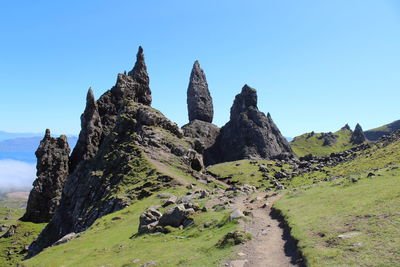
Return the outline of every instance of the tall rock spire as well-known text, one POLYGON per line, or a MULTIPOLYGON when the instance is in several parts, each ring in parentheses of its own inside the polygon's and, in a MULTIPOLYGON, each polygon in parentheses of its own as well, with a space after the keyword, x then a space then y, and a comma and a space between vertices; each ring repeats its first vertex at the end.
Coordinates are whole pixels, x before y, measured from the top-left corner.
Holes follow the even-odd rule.
POLYGON ((189 84, 187 92, 187 101, 189 120, 190 122, 194 120, 199 120, 211 123, 213 119, 213 105, 206 78, 204 71, 202 70, 198 61, 195 61, 191 72, 189 84))
POLYGON ((86 106, 84 111, 81 117, 81 130, 78 141, 71 155, 70 160, 70 171, 71 173, 82 160, 86 160, 92 158, 96 153, 100 144, 101 139, 102 135, 102 125, 100 117, 96 100, 95 100, 92 88, 89 88, 86 99, 86 106))
POLYGON ((270 159, 285 154, 292 154, 292 150, 287 140, 283 137, 278 128, 273 121, 270 114, 266 115, 258 110, 257 105, 257 94, 256 90, 245 84, 240 94, 236 95, 234 102, 231 109, 230 120, 226 125, 221 128, 220 133, 215 143, 208 151, 212 154, 217 156, 210 159, 206 159, 206 165, 222 162, 246 159, 257 159, 255 158, 270 159))
POLYGON ((361 144, 365 142, 366 140, 365 134, 364 133, 360 124, 357 123, 357 124, 354 131, 351 136, 350 141, 351 143, 356 144, 361 144))
POLYGON ((143 54, 143 49, 140 45, 136 56, 136 62, 133 68, 128 74, 130 76, 135 79, 138 83, 145 84, 149 85, 149 77, 147 72, 147 68, 145 63, 144 52, 143 54))
POLYGON ((61 197, 64 184, 69 172, 68 169, 68 158, 70 150, 66 136, 62 135, 58 138, 54 138, 50 136, 50 130, 46 128, 46 133, 35 154, 37 158, 37 179, 33 182, 33 187, 30 193, 27 205, 26 212, 20 220, 38 223, 45 222, 49 222, 53 215, 61 197))

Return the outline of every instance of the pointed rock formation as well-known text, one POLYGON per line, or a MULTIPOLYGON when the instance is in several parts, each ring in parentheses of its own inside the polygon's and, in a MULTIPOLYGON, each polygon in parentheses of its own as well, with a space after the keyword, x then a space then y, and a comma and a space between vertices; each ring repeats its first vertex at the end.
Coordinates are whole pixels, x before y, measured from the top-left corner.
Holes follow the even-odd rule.
POLYGON ((349 125, 347 124, 346 124, 339 130, 343 131, 346 130, 351 131, 351 129, 349 125))
POLYGON ((208 87, 205 74, 203 70, 202 70, 198 61, 195 61, 191 72, 189 84, 187 92, 187 103, 188 109, 189 121, 199 120, 211 123, 213 119, 213 105, 211 96, 208 87))
POLYGON ((137 60, 133 69, 127 75, 123 74, 118 74, 117 80, 115 86, 101 96, 97 102, 99 114, 100 114, 103 130, 103 136, 108 135, 115 126, 118 113, 126 107, 127 103, 131 101, 150 106, 152 101, 151 90, 149 86, 149 79, 144 59, 143 50, 140 46, 137 55, 137 60))
POLYGON ((356 144, 361 144, 365 142, 366 140, 366 138, 361 126, 357 122, 357 124, 354 131, 351 136, 350 141, 351 143, 356 144))
POLYGON ((290 146, 286 139, 282 136, 279 130, 271 118, 270 114, 266 115, 258 110, 257 103, 257 94, 255 89, 245 85, 242 89, 241 93, 236 96, 231 111, 230 120, 221 130, 215 144, 208 151, 214 158, 206 160, 206 165, 222 162, 244 159, 258 158, 269 159, 279 156, 283 154, 288 154, 292 155, 292 151, 290 146))
POLYGON ((79 147, 76 153, 81 160, 76 160, 74 164, 75 168, 66 181, 60 203, 52 219, 36 240, 29 248, 28 257, 32 257, 64 236, 71 233, 78 233, 86 230, 99 218, 105 215, 122 209, 137 200, 151 195, 161 189, 171 186, 172 178, 156 170, 151 162, 170 162, 192 172, 202 168, 202 158, 191 146, 191 139, 183 137, 183 132, 177 125, 169 120, 160 112, 149 106, 149 101, 150 91, 148 85, 148 79, 142 78, 148 75, 145 71, 142 52, 139 48, 138 62, 129 75, 119 74, 116 85, 100 97, 97 104, 90 90, 88 94, 87 106, 83 115, 79 147))
POLYGON ((98 108, 93 92, 92 88, 89 88, 87 95, 86 102, 86 107, 83 114, 81 116, 81 130, 78 141, 71 155, 70 160, 70 172, 73 172, 79 162, 89 159, 94 157, 99 147, 102 135, 102 126, 101 119, 99 113, 98 108))
POLYGON ((47 129, 45 135, 36 152, 37 162, 37 178, 33 184, 33 188, 30 193, 27 205, 26 212, 20 220, 38 223, 49 222, 53 215, 59 203, 66 178, 68 174, 68 159, 70 151, 66 136, 62 135, 58 138, 53 138, 49 135, 51 130, 47 129))

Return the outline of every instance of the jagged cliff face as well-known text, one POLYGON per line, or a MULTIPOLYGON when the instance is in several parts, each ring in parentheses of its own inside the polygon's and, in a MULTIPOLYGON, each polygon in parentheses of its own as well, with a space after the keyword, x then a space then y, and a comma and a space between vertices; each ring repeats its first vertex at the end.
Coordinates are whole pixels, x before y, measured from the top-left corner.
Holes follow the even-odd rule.
POLYGON ((285 153, 292 154, 290 146, 286 140, 282 135, 269 114, 267 116, 258 110, 257 105, 257 94, 255 89, 245 85, 242 89, 241 93, 236 96, 233 105, 231 109, 230 120, 221 130, 215 144, 206 151, 211 157, 206 159, 206 165, 249 158, 257 158, 270 159, 285 153))
POLYGON ((191 72, 189 84, 187 92, 187 101, 189 120, 191 122, 195 120, 198 120, 211 123, 213 119, 213 105, 211 96, 209 91, 207 82, 205 74, 198 61, 195 61, 191 72))
POLYGON ((70 160, 70 172, 73 172, 79 162, 95 157, 94 156, 97 152, 102 136, 102 126, 101 119, 99 113, 97 104, 91 87, 87 94, 86 103, 86 107, 84 112, 81 116, 81 130, 78 141, 71 155, 70 160))
POLYGON ((169 186, 173 182, 171 178, 160 173, 149 163, 149 159, 164 160, 170 159, 174 162, 180 162, 182 166, 199 166, 202 157, 192 148, 190 141, 183 137, 183 133, 176 124, 168 120, 163 114, 149 106, 151 99, 151 94, 146 68, 144 62, 143 51, 140 47, 138 55, 138 61, 132 71, 127 75, 119 74, 116 85, 95 101, 92 93, 89 89, 86 108, 82 118, 82 128, 77 145, 71 157, 71 162, 75 169, 67 178, 59 207, 51 220, 35 242, 30 246, 28 256, 31 257, 52 244, 68 233, 84 231, 93 224, 96 219, 102 216, 121 209, 138 199, 149 196, 154 192, 169 186))
POLYGON ((58 138, 54 138, 50 136, 50 130, 46 129, 46 133, 35 154, 37 158, 37 178, 33 184, 33 188, 30 193, 26 210, 26 212, 20 220, 38 223, 45 222, 49 222, 53 215, 59 203, 66 178, 69 172, 68 167, 68 159, 70 151, 66 136, 63 135, 58 138))

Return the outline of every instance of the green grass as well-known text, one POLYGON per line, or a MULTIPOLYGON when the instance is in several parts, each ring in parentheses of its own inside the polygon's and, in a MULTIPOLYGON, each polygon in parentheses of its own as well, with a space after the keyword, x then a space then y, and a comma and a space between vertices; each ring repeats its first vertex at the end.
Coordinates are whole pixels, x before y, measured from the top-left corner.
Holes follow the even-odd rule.
MULTIPOLYGON (((23 259, 26 254, 22 252, 25 246, 30 244, 38 235, 46 224, 37 224, 26 222, 22 222, 18 220, 23 215, 25 211, 22 207, 26 204, 26 200, 6 198, 0 201, 0 225, 8 225, 6 226, 17 225, 16 233, 12 236, 8 238, 0 238, 0 266, 14 266, 23 259)), ((5 234, 6 230, 1 233, 1 235, 5 234)))
POLYGON ((312 154, 318 156, 325 156, 334 153, 344 151, 351 148, 353 145, 350 143, 351 131, 347 130, 340 130, 332 134, 338 136, 335 144, 328 146, 323 146, 323 139, 317 139, 323 134, 319 133, 315 133, 313 136, 309 137, 309 133, 304 134, 300 136, 294 138, 294 139, 290 144, 295 154, 299 156, 303 156, 308 154, 312 154))
POLYGON ((354 184, 345 179, 339 180, 302 190, 298 190, 288 193, 273 206, 282 212, 292 229, 292 234, 299 242, 299 247, 309 266, 399 266, 400 258, 400 177, 395 170, 382 173, 384 175, 373 178, 365 178, 354 184), (338 235, 355 231, 361 235, 348 239, 339 239, 338 235))
POLYGON ((325 167, 324 169, 328 171, 328 173, 318 172, 312 172, 292 178, 291 187, 296 187, 304 185, 316 183, 326 179, 330 179, 334 177, 350 177, 359 178, 366 177, 369 172, 379 174, 380 172, 400 167, 400 140, 383 147, 379 143, 372 146, 369 150, 358 152, 355 159, 342 163, 334 167, 325 167))
MULTIPOLYGON (((23 266, 112 266, 139 266, 150 261, 155 261, 158 266, 216 266, 221 259, 230 258, 232 247, 221 249, 216 247, 217 241, 228 232, 236 230, 238 225, 234 223, 225 223, 219 228, 215 222, 211 228, 204 228, 203 223, 217 221, 225 221, 227 211, 218 212, 210 211, 195 215, 195 226, 165 234, 146 234, 131 238, 137 232, 140 214, 148 207, 161 204, 161 200, 152 195, 151 197, 141 200, 122 210, 98 219, 81 237, 62 245, 46 249, 42 253, 27 261, 23 261, 23 266), (111 219, 115 217, 121 217, 120 221, 111 219)), ((174 193, 185 193, 181 187, 180 192, 172 191, 174 193)))
POLYGON ((270 179, 263 177, 263 173, 259 169, 259 165, 265 166, 268 170, 268 175, 273 177, 276 171, 283 169, 288 170, 289 165, 283 165, 280 168, 275 161, 267 160, 238 160, 240 161, 227 162, 214 165, 207 168, 207 171, 220 178, 225 178, 229 177, 229 182, 234 182, 240 185, 247 184, 252 185, 258 187, 262 190, 270 186, 270 179))

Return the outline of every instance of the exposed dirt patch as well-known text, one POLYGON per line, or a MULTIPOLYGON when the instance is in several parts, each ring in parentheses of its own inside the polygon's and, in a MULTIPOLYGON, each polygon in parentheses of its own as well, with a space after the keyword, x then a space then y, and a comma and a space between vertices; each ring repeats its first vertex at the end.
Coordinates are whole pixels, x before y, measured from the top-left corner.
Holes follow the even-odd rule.
POLYGON ((272 204, 281 197, 278 195, 265 199, 265 193, 256 193, 248 197, 244 196, 237 197, 234 201, 233 207, 245 211, 253 213, 245 220, 241 220, 241 225, 245 231, 251 233, 253 237, 251 241, 239 246, 237 254, 237 259, 230 261, 225 265, 233 267, 266 267, 264 266, 273 267, 300 266, 304 266, 301 259, 298 254, 295 241, 291 238, 289 229, 286 226, 281 216, 276 212, 271 209, 272 204))

